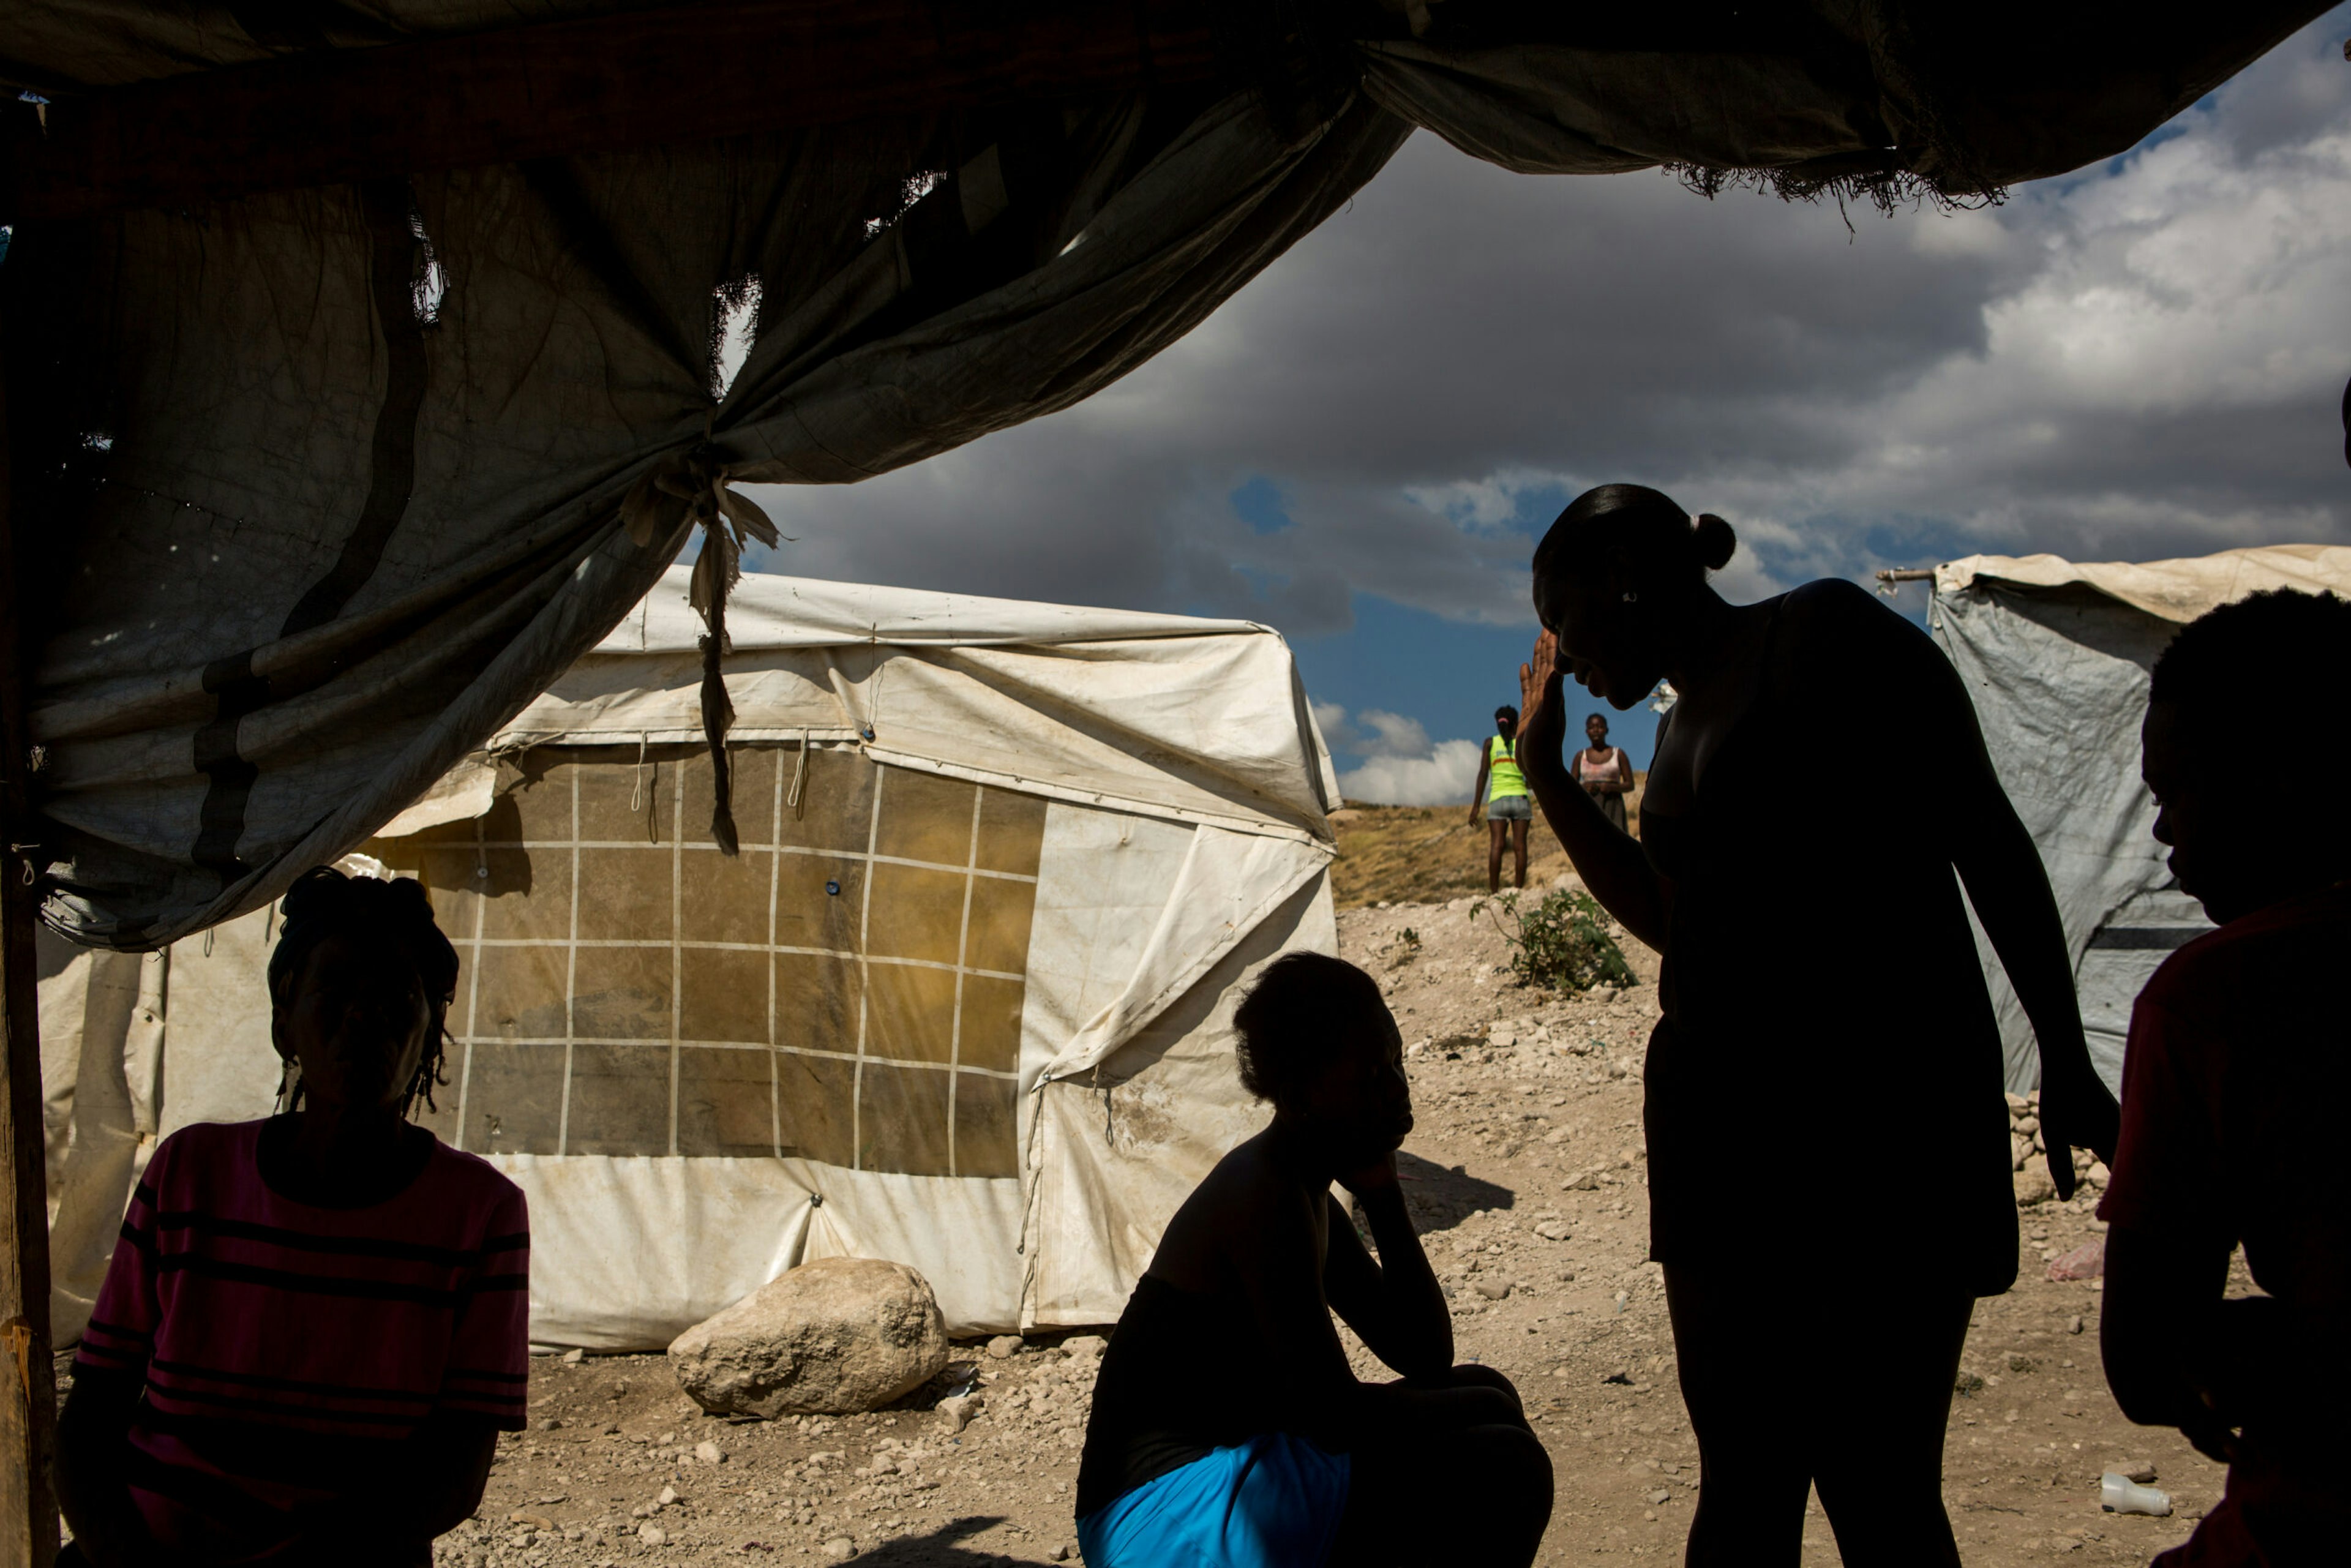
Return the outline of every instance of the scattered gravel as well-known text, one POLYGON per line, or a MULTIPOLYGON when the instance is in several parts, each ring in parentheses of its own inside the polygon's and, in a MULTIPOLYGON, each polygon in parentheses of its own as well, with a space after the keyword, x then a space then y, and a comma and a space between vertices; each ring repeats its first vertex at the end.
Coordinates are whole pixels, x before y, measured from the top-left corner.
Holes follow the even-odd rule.
MULTIPOLYGON (((1640 1057, 1655 1014, 1656 956, 1626 942, 1642 984, 1570 998, 1514 988, 1490 915, 1462 900, 1346 911, 1339 916, 1342 952, 1376 975, 1405 1030, 1419 1121, 1401 1162, 1407 1200, 1455 1313, 1458 1353, 1510 1375, 1555 1459, 1558 1498, 1541 1563, 1623 1555, 1677 1561, 1701 1478, 1680 1399, 1659 1271, 1646 1261, 1646 1176, 1640 1123, 1640 1057)), ((481 1514, 441 1543, 435 1560, 455 1568, 581 1568, 623 1563, 853 1562, 883 1568, 1076 1562, 1071 1494, 1101 1337, 1092 1331, 958 1344, 947 1373, 898 1407, 865 1416, 761 1422, 708 1418, 682 1396, 663 1357, 548 1356, 534 1362, 531 1431, 504 1440, 481 1514)), ((2132 1427, 2118 1414, 2099 1374, 2095 1330, 2101 1280, 2045 1277, 2103 1232, 2085 1196, 2068 1205, 2043 1197, 2022 1212, 2026 1264, 2015 1291, 1979 1305, 1949 1429, 1945 1494, 1969 1563, 2138 1562, 2185 1539, 2223 1476, 2174 1434, 2132 1427), (2101 1513, 2102 1470, 2159 1468, 2179 1511, 2168 1520, 2101 1513)), ((1759 1395, 1796 1399, 1819 1378, 1868 1378, 1871 1371, 1826 1343, 1788 1346, 1784 1364, 1755 1369, 1759 1395)), ((1869 1291, 1869 1255, 1904 1238, 1852 1237, 1853 1270, 1820 1282, 1824 1300, 1869 1291)), ((1816 1502, 1805 1519, 1806 1563, 1839 1561, 1816 1502)), ((1351 1335, 1342 1334, 1362 1375, 1388 1375, 1351 1335)), ((2012 1125, 2029 1141, 2030 1103, 2012 1111, 2012 1125)))

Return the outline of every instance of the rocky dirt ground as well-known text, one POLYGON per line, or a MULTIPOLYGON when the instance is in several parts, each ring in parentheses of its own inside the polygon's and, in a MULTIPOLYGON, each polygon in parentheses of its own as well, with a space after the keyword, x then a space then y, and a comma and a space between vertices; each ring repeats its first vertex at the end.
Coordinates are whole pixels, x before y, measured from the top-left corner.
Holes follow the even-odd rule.
MULTIPOLYGON (((1463 897, 1443 904, 1376 904, 1341 915, 1342 951, 1379 975, 1409 1042, 1419 1122, 1402 1161, 1411 1206, 1454 1303, 1458 1352, 1513 1376, 1556 1463, 1557 1505, 1541 1562, 1677 1556, 1699 1483, 1657 1271, 1647 1263, 1638 1060, 1655 1012, 1655 956, 1634 949, 1640 985, 1575 999, 1513 987, 1492 919, 1463 897)), ((440 1543, 439 1562, 465 1568, 648 1563, 852 1562, 872 1568, 1049 1563, 1076 1559, 1071 1496, 1099 1340, 1076 1333, 966 1347, 951 1378, 899 1408, 860 1416, 769 1423, 707 1418, 684 1397, 661 1356, 542 1358, 534 1364, 530 1430, 504 1441, 480 1516, 440 1543), (967 1380, 979 1412, 962 1429, 935 1403, 967 1380)), ((1945 1491, 1966 1561, 1979 1564, 2138 1562, 2181 1540, 2219 1493, 2222 1474, 2173 1434, 2132 1428, 2116 1411, 2097 1369, 2098 1282, 2050 1280, 2046 1265, 2098 1239, 2088 1201, 2028 1206, 2023 1279, 2010 1294, 1980 1304, 1951 1418, 1945 1491), (2179 1511, 2163 1520, 2101 1512, 2099 1473, 2130 1460, 2151 1465, 2179 1511)), ((1783 1364, 1757 1368, 1758 1383, 1790 1399, 1822 1379, 1870 1376, 1827 1343, 1790 1346, 1783 1364)), ((1806 1522, 1806 1561, 1838 1562, 1830 1529, 1815 1511, 1806 1522)), ((1823 1292, 1866 1289, 1851 1279, 1822 1281, 1823 1292)))

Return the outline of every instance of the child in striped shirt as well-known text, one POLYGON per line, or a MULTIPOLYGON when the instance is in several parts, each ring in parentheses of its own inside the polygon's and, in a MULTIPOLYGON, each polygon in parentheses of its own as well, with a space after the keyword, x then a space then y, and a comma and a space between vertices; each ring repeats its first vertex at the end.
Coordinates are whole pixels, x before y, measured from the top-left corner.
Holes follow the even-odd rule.
POLYGON ((417 1568, 431 1563, 431 1542, 479 1507, 498 1431, 523 1428, 528 1371, 528 1234, 524 1195, 483 1160, 450 1149, 405 1118, 436 1082, 458 961, 417 882, 350 878, 323 867, 305 874, 284 899, 285 929, 269 966, 275 1047, 287 1064, 289 1110, 262 1122, 187 1126, 159 1145, 138 1185, 76 1364, 75 1385, 59 1423, 58 1483, 76 1555, 98 1568, 155 1564, 320 1563, 417 1568))

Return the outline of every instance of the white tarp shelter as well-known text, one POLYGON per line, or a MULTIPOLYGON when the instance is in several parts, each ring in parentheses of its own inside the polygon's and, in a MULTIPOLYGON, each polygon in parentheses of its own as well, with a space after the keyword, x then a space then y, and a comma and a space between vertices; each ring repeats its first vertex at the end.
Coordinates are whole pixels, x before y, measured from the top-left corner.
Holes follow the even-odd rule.
MULTIPOLYGON (((2130 1009, 2140 988, 2170 951, 2210 927, 2199 906, 2177 891, 2151 831, 2156 810, 2140 779, 2139 736, 2152 664, 2180 626, 2215 607, 2267 589, 2351 593, 2351 547, 2269 546, 2152 563, 2073 563, 2050 555, 1965 558, 1936 569, 1929 628, 1968 684, 1995 768, 2043 856, 2064 924, 2093 1056, 2110 1088, 2117 1089, 2130 1009)), ((1978 932, 2003 1033, 2010 1088, 2023 1091, 2038 1082, 2032 1034, 2004 973, 1978 932)))
MULTIPOLYGON (((534 1233, 533 1334, 540 1343, 652 1348, 807 1257, 887 1257, 921 1269, 959 1332, 1114 1319, 1175 1206, 1223 1151, 1262 1121, 1230 1062, 1232 988, 1284 949, 1336 950, 1327 877, 1337 782, 1282 639, 1259 625, 752 576, 736 591, 728 659, 738 858, 709 841, 710 763, 700 739, 698 632, 681 567, 551 688, 367 846, 392 870, 423 878, 463 959, 447 1076, 430 1125, 511 1174, 529 1193, 534 1233)), ((129 1186, 156 1138, 191 1122, 268 1114, 277 1082, 263 973, 276 925, 273 905, 149 956, 46 946, 42 998, 57 1337, 76 1335, 99 1281, 129 1186)))

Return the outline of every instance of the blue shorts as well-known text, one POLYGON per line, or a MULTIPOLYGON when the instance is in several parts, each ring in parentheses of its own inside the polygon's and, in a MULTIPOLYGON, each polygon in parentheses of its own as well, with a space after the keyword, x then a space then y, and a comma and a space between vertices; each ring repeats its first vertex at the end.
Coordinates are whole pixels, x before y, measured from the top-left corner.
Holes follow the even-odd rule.
POLYGON ((1489 820, 1505 821, 1528 821, 1531 820, 1532 810, 1531 797, 1526 793, 1489 798, 1487 815, 1489 820))
POLYGON ((1238 1447, 1220 1448, 1136 1488, 1078 1522, 1079 1542, 1087 1568, 1319 1568, 1329 1553, 1346 1500, 1351 1466, 1348 1455, 1329 1453, 1292 1435, 1276 1433, 1252 1437, 1238 1447))

